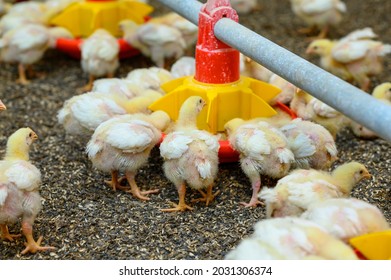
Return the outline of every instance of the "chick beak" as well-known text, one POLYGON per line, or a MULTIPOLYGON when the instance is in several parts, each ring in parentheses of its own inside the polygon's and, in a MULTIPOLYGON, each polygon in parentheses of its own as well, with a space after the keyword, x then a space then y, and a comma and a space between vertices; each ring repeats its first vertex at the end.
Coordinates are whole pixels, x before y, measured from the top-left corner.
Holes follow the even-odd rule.
POLYGON ((365 171, 364 175, 363 173, 363 178, 368 179, 372 178, 372 175, 367 171, 365 171))
POLYGON ((308 54, 312 54, 312 48, 308 48, 305 50, 305 54, 310 55, 308 54))
POLYGON ((0 101, 0 111, 6 110, 7 109, 5 105, 0 101))
POLYGON ((34 132, 32 132, 30 137, 32 137, 30 138, 34 141, 38 139, 38 137, 36 133, 34 132))

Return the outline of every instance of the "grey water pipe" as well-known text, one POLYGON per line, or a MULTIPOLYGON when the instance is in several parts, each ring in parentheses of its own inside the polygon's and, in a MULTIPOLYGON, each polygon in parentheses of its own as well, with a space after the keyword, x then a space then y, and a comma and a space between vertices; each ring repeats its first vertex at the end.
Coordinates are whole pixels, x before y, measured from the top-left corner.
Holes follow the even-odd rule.
MULTIPOLYGON (((363 91, 289 51, 234 21, 226 18, 223 18, 216 23, 214 30, 215 36, 220 40, 243 53, 244 54, 295 85, 357 122, 370 129, 389 142, 391 142, 391 108, 363 91)), ((198 16, 202 3, 195 0, 187 0, 183 1, 173 0, 157 0, 197 25, 198 25, 198 16)))

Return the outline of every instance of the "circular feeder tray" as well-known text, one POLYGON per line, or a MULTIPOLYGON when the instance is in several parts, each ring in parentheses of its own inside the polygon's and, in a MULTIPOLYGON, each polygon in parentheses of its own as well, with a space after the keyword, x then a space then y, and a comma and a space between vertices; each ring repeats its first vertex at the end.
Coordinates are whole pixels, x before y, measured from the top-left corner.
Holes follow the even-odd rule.
MULTIPOLYGON (((83 41, 83 39, 82 38, 74 39, 58 38, 56 44, 56 48, 60 51, 65 53, 74 58, 79 59, 81 58, 81 54, 80 45, 83 41)), ((119 45, 120 49, 119 55, 120 59, 128 58, 139 54, 140 52, 139 50, 133 47, 127 43, 124 39, 120 38, 117 40, 119 45)))

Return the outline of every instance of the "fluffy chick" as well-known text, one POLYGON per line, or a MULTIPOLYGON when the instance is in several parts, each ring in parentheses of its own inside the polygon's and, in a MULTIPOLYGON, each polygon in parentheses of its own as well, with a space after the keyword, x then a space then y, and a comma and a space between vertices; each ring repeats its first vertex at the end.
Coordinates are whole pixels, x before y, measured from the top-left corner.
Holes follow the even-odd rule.
POLYGON ((135 178, 138 170, 147 163, 151 151, 156 144, 160 141, 162 132, 168 126, 170 119, 168 115, 162 111, 155 111, 151 115, 141 114, 125 115, 113 118, 99 125, 92 136, 86 147, 86 151, 94 167, 103 172, 111 173, 112 179, 109 183, 115 192, 116 189, 124 189, 118 180, 118 173, 123 172, 130 186, 129 192, 134 196, 142 200, 150 200, 144 195, 158 192, 158 190, 140 191, 135 181, 135 178))
POLYGON ((308 208, 310 204, 327 199, 341 197, 345 197, 349 196, 352 189, 355 185, 363 179, 372 177, 365 166, 357 162, 351 162, 339 166, 330 173, 325 171, 321 171, 313 169, 308 170, 302 169, 296 169, 283 178, 279 180, 274 188, 265 188, 259 193, 259 198, 265 201, 266 205, 266 217, 299 216, 308 208))
POLYGON ((38 251, 43 251, 55 248, 53 247, 41 247, 42 235, 36 242, 34 239, 32 229, 34 221, 41 208, 41 198, 39 194, 39 187, 41 183, 41 173, 34 165, 29 162, 29 152, 31 144, 38 138, 34 131, 29 128, 21 128, 14 133, 8 138, 5 157, 0 163, 0 219, 1 237, 13 241, 13 238, 21 236, 9 234, 8 225, 15 223, 22 217, 22 231, 27 240, 26 247, 22 252, 22 254, 29 252, 34 253, 38 251))
POLYGON ((379 208, 367 202, 353 198, 336 198, 334 199, 329 199, 311 204, 307 210, 300 217, 312 221, 327 230, 330 234, 347 243, 351 238, 366 234, 390 229, 390 226, 379 208))
POLYGON ((145 90, 144 88, 135 82, 126 79, 114 78, 104 78, 100 79, 94 80, 91 91, 93 92, 97 92, 105 94, 114 95, 118 95, 126 98, 131 99, 142 94, 145 90))
POLYGON ((288 147, 288 143, 286 138, 283 133, 276 128, 264 122, 252 123, 247 123, 242 119, 236 118, 224 124, 227 132, 229 141, 232 148, 238 152, 240 157, 240 164, 243 171, 249 179, 253 190, 251 199, 249 203, 241 202, 245 207, 255 207, 260 203, 257 196, 261 186, 261 178, 260 174, 276 178, 281 178, 287 174, 294 159, 294 155, 288 147))
POLYGON ((292 217, 287 217, 283 218, 278 218, 262 220, 254 225, 254 232, 250 238, 244 240, 234 249, 225 256, 225 259, 238 260, 261 259, 283 260, 314 259, 322 259, 341 260, 345 259, 356 260, 357 258, 353 250, 345 243, 329 234, 328 232, 314 222, 303 219, 292 217))
POLYGON ((248 57, 240 53, 240 58, 239 62, 240 70, 241 75, 253 78, 259 80, 267 82, 269 81, 271 77, 274 73, 265 67, 248 57))
POLYGON ((158 99, 162 97, 162 96, 158 91, 148 90, 141 95, 130 99, 117 95, 112 95, 96 92, 91 92, 75 96, 65 101, 64 105, 58 112, 57 117, 59 124, 63 125, 67 134, 72 135, 86 136, 90 137, 95 129, 103 122, 113 117, 126 114, 139 113, 150 113, 148 106, 158 99))
POLYGON ((176 29, 164 24, 148 23, 138 25, 134 22, 130 20, 122 20, 119 25, 123 33, 124 40, 130 45, 140 50, 142 54, 150 58, 158 67, 165 68, 165 59, 168 58, 173 57, 177 59, 183 55, 186 44, 180 32, 176 29))
POLYGON ((385 82, 375 87, 373 91, 372 92, 372 96, 387 104, 391 106, 391 83, 389 82, 385 82))
POLYGON ((305 33, 311 32, 315 29, 319 29, 321 30, 317 38, 325 38, 327 35, 330 27, 335 27, 342 21, 343 15, 347 10, 345 3, 339 0, 290 0, 293 13, 296 15, 309 26, 309 28, 300 30, 305 33))
POLYGON ((179 195, 179 204, 174 204, 174 208, 166 209, 162 209, 162 211, 181 211, 190 210, 194 209, 185 203, 186 183, 190 187, 199 191, 203 197, 195 200, 198 201, 205 201, 206 205, 213 201, 218 192, 213 194, 212 190, 218 169, 218 157, 219 143, 217 137, 206 131, 197 130, 197 117, 206 104, 204 100, 198 96, 190 96, 182 105, 179 112, 179 116, 174 128, 174 131, 169 133, 164 139, 160 146, 160 153, 164 160, 163 168, 166 176, 176 187, 179 195), (207 188, 206 194, 201 190, 207 188))
POLYGON ((26 24, 11 30, 4 34, 4 35, 0 40, 0 57, 2 61, 10 63, 18 63, 19 78, 17 81, 25 85, 29 83, 26 76, 26 67, 29 67, 41 59, 48 48, 54 48, 56 43, 56 39, 61 37, 68 38, 73 38, 72 34, 67 30, 61 27, 48 28, 42 25, 36 24, 26 24))
POLYGON ((328 130, 322 126, 310 121, 306 121, 299 118, 290 121, 290 123, 279 128, 287 138, 289 146, 293 153, 294 153, 295 159, 293 167, 307 169, 311 168, 316 169, 328 169, 337 159, 337 148, 333 137, 328 130))
POLYGON ((84 72, 89 75, 89 82, 81 89, 84 91, 91 91, 93 83, 96 77, 106 76, 111 79, 119 66, 119 45, 116 38, 107 31, 103 29, 96 29, 88 38, 84 40, 80 47, 81 51, 81 66, 84 72))
POLYGON ((158 91, 163 93, 165 92, 161 89, 161 85, 173 79, 172 74, 168 71, 162 68, 156 67, 151 67, 149 68, 141 68, 130 71, 127 75, 126 79, 128 82, 132 82, 144 89, 150 89, 158 91))
POLYGON ((195 72, 195 64, 196 62, 194 57, 184 56, 179 59, 171 66, 171 70, 170 71, 174 79, 175 78, 179 78, 187 76, 194 76, 195 72))
POLYGON ((360 87, 363 91, 367 91, 370 86, 370 77, 381 73, 383 69, 383 57, 391 52, 391 44, 384 44, 380 41, 371 40, 377 36, 370 28, 365 28, 352 32, 338 41, 334 41, 326 39, 315 40, 306 49, 306 54, 315 54, 320 56, 320 64, 322 68, 345 80, 357 82, 360 87))
POLYGON ((330 132, 334 139, 336 139, 338 132, 342 130, 348 123, 348 119, 342 114, 326 104, 308 94, 308 93, 300 89, 298 89, 295 93, 291 102, 290 107, 298 116, 304 120, 309 120, 321 125, 327 129, 330 132))
POLYGON ((279 102, 284 104, 289 105, 294 96, 295 93, 298 89, 295 85, 289 82, 276 74, 272 74, 272 75, 269 80, 268 83, 273 85, 281 89, 281 92, 268 103, 273 106, 277 103, 279 102))

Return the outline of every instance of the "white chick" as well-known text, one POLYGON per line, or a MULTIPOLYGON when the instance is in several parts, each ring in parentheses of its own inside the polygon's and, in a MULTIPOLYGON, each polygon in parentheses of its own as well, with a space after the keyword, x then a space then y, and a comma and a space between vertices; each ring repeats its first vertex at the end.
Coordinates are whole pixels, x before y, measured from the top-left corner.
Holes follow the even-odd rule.
POLYGON ((260 10, 261 9, 259 4, 257 0, 232 0, 230 1, 232 8, 236 10, 238 14, 242 14, 243 15, 248 14, 254 11, 260 10))
POLYGON ((274 188, 265 188, 259 193, 259 198, 265 201, 266 205, 266 215, 268 218, 272 217, 299 216, 307 209, 310 204, 327 199, 341 197, 348 197, 353 187, 363 179, 372 177, 365 166, 357 162, 351 162, 339 166, 330 173, 325 171, 321 171, 313 169, 308 170, 304 169, 296 169, 283 178, 279 180, 274 188))
POLYGON ((324 229, 315 223, 304 219, 289 217, 278 218, 262 220, 254 225, 254 233, 249 238, 245 239, 234 249, 226 255, 225 259, 238 260, 249 260, 253 259, 264 260, 298 260, 319 259, 342 260, 350 259, 355 261, 357 258, 352 248, 340 240, 332 236, 324 229))
POLYGON ((314 122, 323 126, 330 132, 335 140, 338 132, 342 130, 348 123, 348 119, 342 114, 331 107, 325 104, 319 100, 313 97, 306 92, 300 89, 298 89, 295 93, 293 98, 290 104, 290 108, 296 113, 298 117, 302 118, 304 120, 309 120, 314 122))
POLYGON ((323 227, 328 232, 335 237, 347 243, 351 238, 366 234, 390 229, 390 226, 379 208, 364 201, 353 198, 337 198, 313 203, 309 207, 300 217, 311 221, 323 227))
POLYGON ((170 27, 177 29, 181 34, 184 40, 185 44, 185 48, 190 48, 188 47, 194 46, 197 41, 198 35, 198 26, 189 21, 178 14, 174 12, 171 12, 166 14, 159 17, 155 17, 150 20, 149 23, 160 24, 164 24, 170 27))
POLYGON ((274 73, 260 64, 246 56, 241 53, 240 54, 240 58, 239 62, 240 70, 241 75, 249 77, 266 82, 268 82, 274 73))
POLYGON ((143 68, 135 69, 129 72, 126 78, 127 81, 132 82, 136 84, 144 89, 150 89, 162 92, 165 92, 161 89, 161 85, 173 79, 172 74, 168 71, 162 68, 156 67, 151 67, 149 68, 143 68))
POLYGON ((261 186, 261 178, 260 174, 275 178, 281 178, 287 174, 294 159, 294 155, 288 147, 288 141, 281 131, 265 122, 247 123, 243 119, 236 118, 226 123, 225 128, 227 132, 229 141, 232 148, 238 152, 240 157, 240 164, 243 171, 249 179, 253 190, 251 199, 249 203, 241 202, 246 207, 256 207, 260 202, 257 197, 261 186))
POLYGON ((59 111, 57 115, 58 122, 63 125, 67 134, 72 135, 84 136, 89 137, 98 126, 105 121, 113 117, 120 115, 136 113, 150 113, 148 106, 158 99, 162 97, 161 93, 151 90, 147 90, 143 95, 135 97, 129 100, 118 95, 111 95, 95 92, 91 92, 75 96, 65 101, 64 105, 59 111))
POLYGON ((179 78, 187 76, 194 76, 195 72, 195 64, 196 62, 194 57, 192 57, 184 56, 179 59, 171 66, 171 70, 170 71, 174 79, 175 78, 179 78))
POLYGON ((67 38, 72 37, 72 34, 67 30, 61 27, 48 28, 42 25, 36 24, 27 24, 9 31, 0 39, 0 57, 2 61, 12 63, 18 63, 19 78, 17 81, 25 85, 29 83, 26 76, 26 67, 29 67, 41 59, 48 48, 55 48, 56 38, 63 37, 67 38))
POLYGON ((289 105, 294 96, 295 92, 297 91, 297 87, 291 83, 276 74, 272 74, 272 75, 269 80, 268 83, 273 85, 281 89, 281 92, 268 103, 273 106, 278 102, 288 105, 289 105))
POLYGON ((370 86, 370 77, 381 73, 383 69, 383 57, 391 52, 391 45, 381 43, 383 42, 371 40, 377 36, 370 27, 354 31, 338 41, 332 41, 327 39, 315 40, 306 49, 306 54, 316 54, 320 56, 320 63, 321 67, 345 80, 357 82, 360 87, 363 91, 367 91, 370 86))
POLYGON ((87 145, 86 150, 89 158, 92 162, 94 167, 101 171, 112 174, 112 180, 108 182, 112 187, 114 191, 117 189, 128 189, 121 186, 118 177, 119 172, 124 173, 130 187, 129 192, 134 196, 142 200, 150 200, 144 195, 158 192, 158 190, 140 191, 135 181, 135 178, 138 170, 147 163, 151 151, 160 140, 162 136, 162 130, 166 129, 170 121, 169 115, 162 111, 155 111, 151 115, 141 114, 125 115, 113 118, 99 125, 95 131, 87 145))
POLYGON ((105 93, 103 94, 119 95, 129 99, 142 95, 142 93, 146 90, 135 82, 126 79, 114 78, 102 78, 94 81, 92 87, 91 91, 94 92, 105 93))
POLYGON ((213 201, 218 192, 212 193, 213 184, 217 175, 218 167, 218 157, 219 143, 217 137, 204 130, 197 130, 197 117, 206 104, 204 100, 198 96, 190 96, 182 105, 179 112, 179 116, 173 131, 166 136, 160 146, 160 153, 164 160, 163 168, 166 176, 176 187, 179 195, 179 204, 174 204, 175 208, 165 209, 161 209, 166 212, 192 210, 193 208, 186 204, 185 200, 186 188, 186 183, 190 187, 199 191, 203 197, 195 200, 198 201, 205 201, 206 205, 213 201), (201 190, 207 188, 206 194, 201 190))
POLYGON ((311 168, 316 169, 328 169, 337 159, 337 148, 333 137, 328 130, 322 126, 315 123, 298 118, 290 121, 290 123, 279 128, 287 138, 290 148, 294 154, 295 159, 293 167, 307 169, 311 168))
POLYGON ((159 68, 165 68, 165 59, 173 57, 176 59, 183 56, 186 45, 181 33, 176 29, 163 24, 146 23, 144 24, 138 25, 134 22, 130 20, 124 20, 120 22, 120 28, 123 32, 123 38, 128 44, 140 50, 142 54, 150 58, 159 68))
POLYGON ((80 47, 81 49, 81 64, 83 71, 89 75, 89 83, 82 88, 85 91, 90 91, 94 80, 97 77, 107 76, 108 78, 112 78, 119 66, 119 45, 116 38, 107 31, 103 29, 98 29, 85 40, 84 40, 80 47))
POLYGON ((292 11, 311 28, 302 30, 306 33, 310 32, 314 29, 317 28, 321 30, 320 34, 316 37, 321 38, 325 38, 327 35, 330 27, 335 27, 342 21, 343 15, 347 10, 345 3, 339 0, 290 0, 291 4, 292 11))
POLYGON ((39 194, 39 187, 41 183, 41 173, 34 165, 29 162, 29 152, 31 144, 38 138, 34 131, 29 128, 21 128, 14 133, 8 138, 5 157, 0 163, 0 221, 1 237, 13 241, 13 238, 21 236, 10 234, 8 230, 8 225, 15 223, 22 217, 22 231, 26 238, 27 242, 25 243, 26 247, 22 252, 22 254, 29 252, 34 253, 38 251, 43 251, 55 248, 53 247, 41 247, 42 236, 35 242, 32 229, 35 218, 41 209, 41 198, 39 194))

